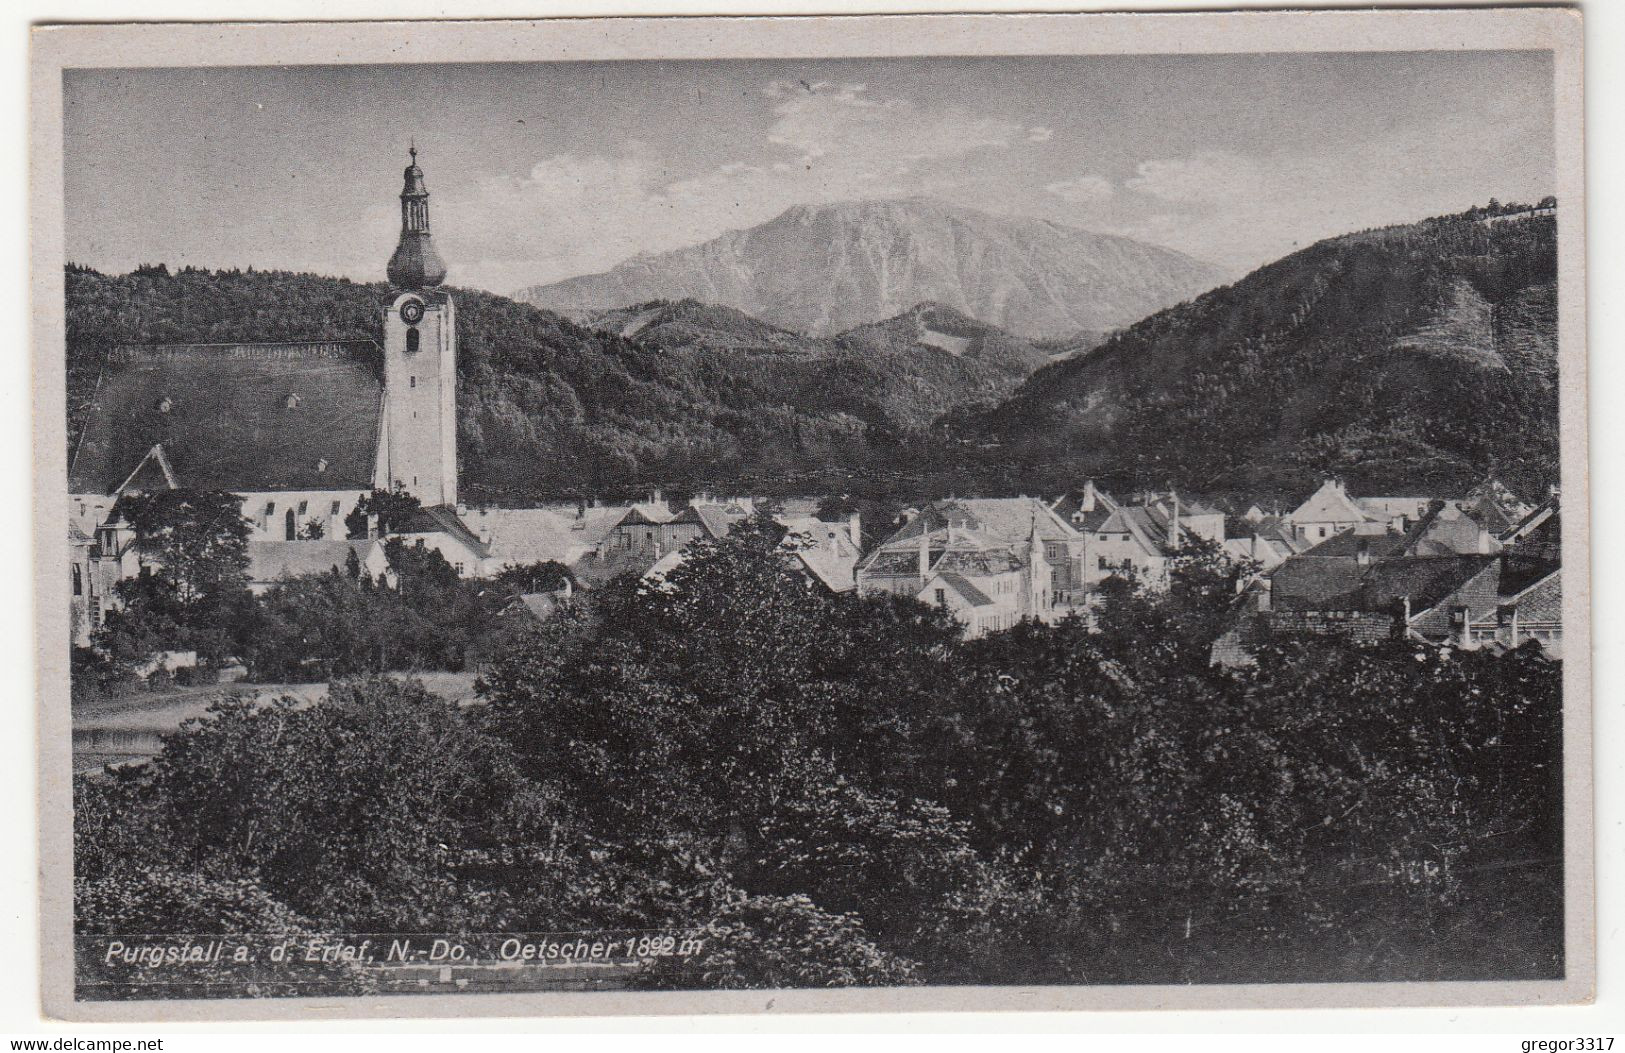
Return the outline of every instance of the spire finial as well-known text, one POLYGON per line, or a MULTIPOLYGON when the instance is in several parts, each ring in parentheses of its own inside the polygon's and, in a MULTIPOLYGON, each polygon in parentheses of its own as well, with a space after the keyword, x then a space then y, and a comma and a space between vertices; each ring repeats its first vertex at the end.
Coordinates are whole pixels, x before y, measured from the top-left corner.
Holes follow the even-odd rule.
POLYGON ((415 137, 412 137, 409 141, 409 153, 414 164, 417 155, 417 151, 415 147, 415 137))

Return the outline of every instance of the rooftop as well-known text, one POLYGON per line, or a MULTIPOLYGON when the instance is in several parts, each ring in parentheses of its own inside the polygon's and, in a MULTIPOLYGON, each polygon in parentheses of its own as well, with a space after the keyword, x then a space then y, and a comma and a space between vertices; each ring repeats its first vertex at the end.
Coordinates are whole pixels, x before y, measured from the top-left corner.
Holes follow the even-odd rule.
POLYGON ((201 489, 238 491, 327 490, 371 490, 380 432, 383 386, 377 369, 378 349, 369 341, 295 343, 126 346, 111 351, 87 411, 83 431, 70 465, 70 492, 113 494, 159 446, 176 485, 201 489))

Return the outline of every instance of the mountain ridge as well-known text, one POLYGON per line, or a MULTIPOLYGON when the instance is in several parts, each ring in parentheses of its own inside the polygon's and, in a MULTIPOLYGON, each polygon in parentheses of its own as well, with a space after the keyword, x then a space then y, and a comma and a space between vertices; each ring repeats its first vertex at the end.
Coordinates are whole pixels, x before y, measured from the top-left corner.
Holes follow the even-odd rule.
POLYGON ((1523 492, 1540 493, 1558 482, 1556 227, 1550 216, 1487 224, 1477 210, 1325 239, 1112 335, 1094 349, 1045 366, 995 408, 958 416, 948 427, 964 441, 991 446, 1030 474, 1096 468, 1148 485, 1177 484, 1212 491, 1250 486, 1298 491, 1323 474, 1340 475, 1363 487, 1428 486, 1450 491, 1494 471, 1523 492))
POLYGON ((694 246, 633 257, 605 271, 521 289, 513 298, 563 313, 604 310, 657 299, 694 299, 732 307, 779 327, 821 337, 894 316, 920 302, 935 301, 1025 338, 1064 337, 1081 330, 1110 330, 1188 298, 1219 282, 1218 269, 1175 251, 1034 217, 997 215, 925 197, 873 199, 794 206, 760 225, 728 232, 694 246))

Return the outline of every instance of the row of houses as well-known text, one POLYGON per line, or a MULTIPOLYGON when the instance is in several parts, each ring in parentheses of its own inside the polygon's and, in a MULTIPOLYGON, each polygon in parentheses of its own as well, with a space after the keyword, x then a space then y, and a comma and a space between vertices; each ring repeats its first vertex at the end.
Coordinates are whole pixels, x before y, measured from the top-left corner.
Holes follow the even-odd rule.
POLYGON ((1268 633, 1306 633, 1337 636, 1364 643, 1402 637, 1465 649, 1510 649, 1534 642, 1550 657, 1561 658, 1563 633, 1560 499, 1555 493, 1537 507, 1484 501, 1483 496, 1431 502, 1420 518, 1404 530, 1353 527, 1290 558, 1249 584, 1240 600, 1234 622, 1214 646, 1214 661, 1229 665, 1247 665, 1253 661, 1252 645, 1268 633), (1508 512, 1524 511, 1514 522, 1508 512))
MULTIPOLYGON (((389 536, 439 552, 459 574, 479 578, 547 561, 568 567, 573 589, 632 572, 658 581, 701 539, 722 537, 756 509, 752 500, 702 497, 674 506, 659 497, 617 506, 469 507, 459 499, 457 428, 458 336, 454 298, 442 287, 448 269, 432 245, 424 173, 410 150, 400 193, 402 230, 387 269, 391 290, 376 304, 383 342, 327 339, 257 344, 139 345, 111 349, 102 366, 69 464, 69 540, 74 641, 86 644, 116 600, 116 584, 141 572, 142 555, 118 509, 120 496, 166 487, 239 494, 248 526, 251 588, 261 593, 283 578, 346 568, 391 583, 384 537, 345 538, 353 511, 374 491, 405 491, 422 504, 405 522, 390 524, 389 536)), ((1493 484, 1449 502, 1422 496, 1352 496, 1340 480, 1329 480, 1293 510, 1224 506, 1172 490, 1117 498, 1091 483, 1058 498, 946 498, 912 510, 866 553, 859 519, 823 522, 810 501, 783 506, 784 557, 814 588, 912 597, 950 610, 972 636, 1089 611, 1105 580, 1128 576, 1153 589, 1166 588, 1172 563, 1200 539, 1258 568, 1240 604, 1230 660, 1242 660, 1248 625, 1373 633, 1381 628, 1484 645, 1534 639, 1555 652, 1560 636, 1556 500, 1536 510, 1493 484)), ((553 609, 560 597, 551 594, 518 601, 531 614, 553 609)))
MULTIPOLYGON (((1537 641, 1549 654, 1561 654, 1560 527, 1556 495, 1536 508, 1491 479, 1460 499, 1422 496, 1352 496, 1342 481, 1330 478, 1291 511, 1267 510, 1255 503, 1238 512, 1174 490, 1117 498, 1091 483, 1061 498, 944 499, 912 512, 896 531, 863 557, 855 571, 860 592, 905 595, 949 609, 973 638, 1028 619, 1048 622, 1072 613, 1088 617, 1103 582, 1112 577, 1130 578, 1153 590, 1166 589, 1173 563, 1199 540, 1254 568, 1237 608, 1246 611, 1246 627, 1387 637, 1397 632, 1469 647, 1537 641)), ((1244 660, 1239 624, 1216 653, 1225 661, 1244 660)))

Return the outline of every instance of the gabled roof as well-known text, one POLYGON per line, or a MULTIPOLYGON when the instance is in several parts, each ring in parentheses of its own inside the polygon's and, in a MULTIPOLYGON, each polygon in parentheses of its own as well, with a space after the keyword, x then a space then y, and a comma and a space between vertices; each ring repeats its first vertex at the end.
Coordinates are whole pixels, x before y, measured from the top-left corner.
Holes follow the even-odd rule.
POLYGON ((1135 540, 1148 555, 1166 555, 1171 551, 1169 546, 1168 521, 1153 510, 1142 506, 1121 506, 1097 529, 1096 533, 1125 533, 1135 540))
POLYGON ((609 554, 592 553, 582 557, 569 567, 573 578, 585 587, 597 587, 623 574, 644 575, 664 557, 654 546, 640 546, 609 554))
POLYGON ((736 506, 728 506, 716 504, 690 504, 677 514, 670 522, 674 524, 699 525, 709 536, 720 539, 728 534, 736 523, 748 517, 748 513, 738 510, 736 506))
POLYGON ((172 490, 178 488, 178 481, 160 443, 152 447, 126 479, 118 486, 116 492, 121 494, 130 491, 143 491, 172 490))
MULTIPOLYGON (((972 606, 989 606, 994 604, 994 600, 961 574, 953 571, 943 571, 935 575, 935 580, 939 580, 953 589, 972 606)), ((933 586, 928 582, 926 588, 933 586)))
POLYGON ((1026 545, 1036 525, 1039 538, 1048 541, 1072 541, 1080 538, 1080 533, 1044 502, 1036 498, 1020 497, 1016 498, 952 498, 932 502, 884 542, 882 548, 917 540, 921 534, 935 534, 953 526, 955 534, 974 534, 985 538, 989 545, 1026 545))
POLYGON ((342 574, 347 570, 350 553, 354 552, 362 566, 366 567, 371 559, 381 559, 380 542, 375 539, 298 541, 251 539, 248 544, 249 580, 259 583, 336 571, 342 574))
POLYGON ((1382 561, 1371 566, 1362 584, 1360 597, 1363 610, 1390 610, 1408 597, 1413 616, 1438 605, 1480 574, 1498 565, 1500 559, 1493 555, 1468 555, 1464 556, 1411 557, 1382 561))
POLYGON ((464 521, 470 530, 482 536, 489 536, 489 556, 517 566, 549 561, 568 564, 598 543, 599 537, 585 538, 583 532, 572 529, 572 520, 559 512, 545 508, 503 509, 473 509, 464 521))
POLYGON ((1535 556, 1525 556, 1514 552, 1505 554, 1501 561, 1501 575, 1499 583, 1499 591, 1503 598, 1512 598, 1529 590, 1559 571, 1561 567, 1557 562, 1535 556))
POLYGON ((454 509, 444 506, 429 506, 418 509, 401 524, 397 525, 393 532, 397 534, 422 534, 445 533, 458 541, 481 559, 491 556, 491 550, 457 515, 454 509))
POLYGON ((617 527, 624 526, 659 526, 665 521, 653 517, 641 506, 634 505, 628 508, 617 523, 617 527))
POLYGON ((1353 498, 1354 503, 1360 508, 1376 518, 1389 519, 1396 516, 1415 518, 1423 514, 1432 503, 1432 499, 1425 497, 1407 497, 1374 496, 1353 498))
POLYGON ((841 593, 855 589, 855 558, 832 549, 817 546, 793 550, 793 555, 805 569, 833 593, 841 593))
POLYGON ((855 554, 857 549, 851 538, 849 525, 845 522, 835 522, 820 519, 814 515, 795 516, 779 515, 774 519, 790 533, 806 536, 815 545, 835 548, 842 551, 852 550, 855 554))
POLYGON ((152 450, 160 445, 177 486, 229 491, 328 490, 368 490, 372 487, 380 432, 383 390, 376 345, 368 341, 269 344, 175 345, 123 347, 111 351, 85 415, 83 430, 70 467, 70 492, 111 494, 140 467, 152 450))
POLYGON ((567 600, 568 595, 562 592, 519 593, 503 609, 502 613, 520 614, 529 615, 539 622, 547 619, 567 600))
POLYGON ((1341 484, 1333 480, 1328 480, 1286 518, 1295 523, 1338 522, 1363 522, 1374 518, 1368 511, 1358 506, 1347 494, 1341 484))
POLYGON ((1501 535, 1500 540, 1504 543, 1516 543, 1529 538, 1539 532, 1551 534, 1553 541, 1560 541, 1561 529, 1554 529, 1559 514, 1559 500, 1556 496, 1549 498, 1527 514, 1513 527, 1501 535))
POLYGON ((1392 530, 1379 533, 1365 533, 1348 530, 1316 544, 1296 557, 1301 560, 1332 559, 1357 560, 1363 551, 1368 559, 1374 560, 1402 554, 1412 533, 1402 533, 1392 530))
POLYGON ((1067 523, 1073 525, 1081 532, 1091 532, 1096 529, 1119 507, 1119 503, 1108 492, 1093 486, 1092 481, 1085 489, 1063 495, 1050 505, 1051 510, 1067 523), (1086 510, 1082 508, 1092 493, 1092 507, 1086 510))

